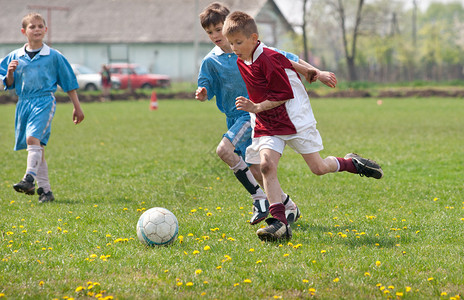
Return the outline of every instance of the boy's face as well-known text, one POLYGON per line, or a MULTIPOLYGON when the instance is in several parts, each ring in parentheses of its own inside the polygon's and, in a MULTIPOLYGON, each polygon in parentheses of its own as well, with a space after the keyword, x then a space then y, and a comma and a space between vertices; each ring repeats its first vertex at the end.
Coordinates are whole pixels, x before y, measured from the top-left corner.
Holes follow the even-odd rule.
POLYGON ((21 31, 27 38, 30 44, 31 43, 35 43, 42 42, 46 32, 47 32, 47 28, 42 20, 38 18, 33 18, 35 19, 31 19, 30 23, 28 24, 26 28, 22 28, 21 31))
POLYGON ((249 37, 240 32, 236 32, 227 36, 227 40, 228 40, 232 49, 239 59, 246 61, 251 61, 253 52, 255 50, 258 40, 258 36, 255 32, 249 37))
POLYGON ((222 49, 227 49, 229 48, 229 44, 227 40, 223 35, 222 33, 223 23, 221 23, 214 25, 210 25, 209 27, 205 28, 204 29, 211 41, 222 49))

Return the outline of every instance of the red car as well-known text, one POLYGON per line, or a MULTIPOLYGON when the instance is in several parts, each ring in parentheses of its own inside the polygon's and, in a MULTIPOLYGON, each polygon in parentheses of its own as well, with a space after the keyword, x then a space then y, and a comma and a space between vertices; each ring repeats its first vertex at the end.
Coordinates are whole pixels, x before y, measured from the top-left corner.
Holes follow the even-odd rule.
POLYGON ((120 88, 125 89, 131 87, 132 89, 143 88, 149 89, 155 87, 166 87, 170 86, 170 77, 166 75, 155 74, 151 74, 143 67, 136 64, 120 63, 114 63, 109 65, 111 76, 120 79, 120 88))

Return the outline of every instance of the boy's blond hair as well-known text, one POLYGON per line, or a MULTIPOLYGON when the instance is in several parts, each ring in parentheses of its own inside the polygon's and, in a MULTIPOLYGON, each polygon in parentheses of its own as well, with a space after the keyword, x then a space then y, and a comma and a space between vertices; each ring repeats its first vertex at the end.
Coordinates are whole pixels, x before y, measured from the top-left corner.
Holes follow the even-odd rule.
POLYGON ((44 18, 39 13, 33 12, 32 12, 23 17, 22 22, 22 28, 25 29, 26 29, 29 24, 30 24, 32 20, 36 19, 41 20, 44 24, 46 27, 46 23, 44 18))
POLYGON ((207 28, 213 25, 213 26, 224 22, 226 18, 230 11, 229 10, 226 6, 219 2, 213 2, 205 8, 201 14, 199 15, 200 19, 200 22, 203 28, 207 28))
POLYGON ((223 34, 225 36, 237 33, 243 33, 247 38, 254 34, 258 34, 257 26, 254 19, 249 15, 243 12, 237 11, 229 15, 226 19, 224 23, 223 30, 223 34))

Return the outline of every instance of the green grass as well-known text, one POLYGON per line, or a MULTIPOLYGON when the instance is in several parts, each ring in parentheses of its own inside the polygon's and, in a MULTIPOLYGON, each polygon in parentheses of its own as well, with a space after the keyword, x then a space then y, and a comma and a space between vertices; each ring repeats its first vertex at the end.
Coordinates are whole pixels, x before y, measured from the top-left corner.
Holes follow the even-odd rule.
POLYGON ((294 299, 298 298, 333 299, 450 299, 458 295, 464 298, 464 191, 463 187, 464 145, 464 100, 430 98, 426 99, 383 99, 383 104, 378 106, 375 99, 313 100, 312 104, 326 148, 320 154, 341 156, 353 151, 379 161, 386 175, 379 181, 346 173, 319 176, 312 175, 300 157, 288 148, 280 162, 279 176, 283 188, 298 204, 303 216, 293 227, 294 236, 290 244, 261 243, 255 234, 256 228, 247 224, 252 202, 228 168, 215 154, 215 148, 225 130, 225 121, 213 102, 205 103, 184 100, 160 101, 158 111, 149 111, 149 101, 98 103, 83 103, 86 120, 76 127, 71 120, 72 104, 59 104, 53 124, 52 134, 46 153, 52 186, 56 199, 54 203, 39 205, 36 197, 15 193, 11 186, 24 175, 26 160, 26 151, 13 152, 14 104, 0 107, 0 298, 11 299, 86 299, 111 296, 117 299, 294 299), (137 240, 135 226, 142 211, 155 206, 167 207, 178 217, 182 239, 168 247, 146 248, 137 240))

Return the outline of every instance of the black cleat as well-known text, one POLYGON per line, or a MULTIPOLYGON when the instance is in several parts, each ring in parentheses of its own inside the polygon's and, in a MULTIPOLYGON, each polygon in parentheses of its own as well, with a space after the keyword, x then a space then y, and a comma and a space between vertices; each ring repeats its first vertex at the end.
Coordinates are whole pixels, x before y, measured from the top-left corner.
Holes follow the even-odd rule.
POLYGON ((383 176, 383 171, 380 166, 376 162, 362 157, 354 153, 350 153, 344 156, 345 159, 351 158, 360 176, 372 177, 376 179, 381 179, 383 176))
POLYGON ((250 224, 253 225, 259 223, 265 219, 269 214, 269 203, 267 199, 258 199, 260 200, 255 200, 253 204, 253 214, 250 220, 250 224))
POLYGON ((45 193, 44 192, 43 187, 42 189, 41 187, 37 189, 37 192, 39 196, 39 203, 43 203, 55 201, 53 200, 55 199, 53 194, 52 191, 45 193))
POLYGON ((34 195, 35 193, 35 185, 33 176, 29 174, 28 174, 24 177, 23 181, 22 179, 19 183, 13 185, 13 187, 17 192, 24 193, 28 195, 34 195))
POLYGON ((292 236, 292 231, 290 226, 285 224, 277 219, 271 217, 265 220, 268 225, 267 227, 258 229, 256 233, 261 240, 266 241, 291 240, 292 236))

